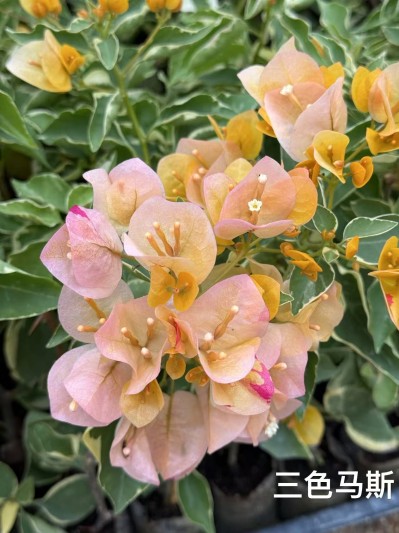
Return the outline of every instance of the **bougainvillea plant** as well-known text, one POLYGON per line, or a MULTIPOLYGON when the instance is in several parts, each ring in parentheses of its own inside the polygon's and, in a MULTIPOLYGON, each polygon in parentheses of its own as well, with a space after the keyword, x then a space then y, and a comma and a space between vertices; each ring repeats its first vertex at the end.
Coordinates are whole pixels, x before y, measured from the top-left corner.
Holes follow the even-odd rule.
MULTIPOLYGON (((270 453, 311 457, 323 435, 324 419, 340 420, 355 443, 369 450, 390 451, 398 446, 398 435, 386 416, 396 403, 399 380, 399 269, 397 179, 399 130, 399 64, 391 60, 389 45, 375 58, 361 47, 367 37, 377 50, 378 40, 367 20, 352 34, 344 3, 317 2, 324 31, 310 33, 309 25, 281 2, 247 2, 240 6, 182 6, 182 1, 125 1, 73 2, 22 0, 18 27, 5 5, 8 50, 0 90, 0 136, 4 143, 4 168, 18 198, 0 203, 0 232, 14 237, 4 245, 0 288, 5 307, 1 318, 10 321, 7 331, 7 363, 20 387, 21 403, 31 412, 26 423, 31 460, 45 485, 50 462, 58 474, 79 463, 84 444, 99 462, 99 481, 118 511, 149 486, 184 478, 207 483, 195 470, 205 456, 235 442, 261 446, 270 453), (21 355, 34 331, 40 338, 30 341, 44 351, 42 336, 51 355, 42 355, 41 370, 30 375, 29 366, 37 363, 21 355), (312 398, 316 383, 328 381, 324 397, 312 398), (48 449, 34 439, 35 432, 48 432, 48 449), (57 438, 68 448, 56 467, 57 438), (39 410, 46 405, 45 380, 52 418, 39 410), (10 342, 18 333, 28 340, 24 345, 10 342), (251 42, 247 29, 259 36, 251 42)), ((380 17, 398 16, 391 2, 385 2, 380 17)), ((6 508, 10 525, 23 503, 6 508)), ((45 498, 41 504, 50 521, 54 518, 45 498)), ((41 519, 22 511, 21 522, 41 519)))

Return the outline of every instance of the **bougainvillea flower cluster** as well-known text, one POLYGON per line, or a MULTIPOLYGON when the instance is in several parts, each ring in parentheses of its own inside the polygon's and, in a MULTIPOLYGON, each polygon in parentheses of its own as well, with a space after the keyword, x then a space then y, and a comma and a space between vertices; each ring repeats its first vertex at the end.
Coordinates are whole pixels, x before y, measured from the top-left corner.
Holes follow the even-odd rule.
MULTIPOLYGON (((105 426, 119 419, 111 452, 111 462, 141 481, 157 484, 159 479, 178 478, 195 468, 207 451, 211 453, 231 441, 258 443, 274 434, 280 419, 289 416, 300 404, 298 398, 304 394, 304 376, 308 349, 320 340, 326 340, 342 315, 333 309, 342 307, 334 297, 338 289, 331 289, 295 317, 290 315, 289 304, 279 307, 281 274, 271 265, 260 265, 261 273, 251 272, 258 239, 278 235, 311 219, 316 209, 316 189, 304 168, 288 172, 276 161, 266 156, 253 167, 248 161, 238 182, 224 173, 235 153, 240 167, 241 150, 235 143, 231 149, 222 140, 215 141, 200 163, 206 169, 197 192, 188 194, 183 201, 166 200, 167 174, 160 177, 139 159, 123 162, 108 173, 101 168, 87 172, 84 177, 94 188, 94 209, 72 206, 64 223, 43 249, 41 257, 50 272, 64 284, 59 303, 59 318, 64 329, 82 345, 64 354, 53 366, 48 382, 52 416, 75 425, 105 426), (236 274, 229 261, 217 259, 217 237, 227 238, 232 254, 246 245, 245 265, 236 274), (147 273, 150 283, 149 295, 136 298, 123 278, 123 268, 147 273), (316 316, 320 305, 329 308, 316 316)), ((192 152, 184 155, 189 169, 193 158, 201 158, 205 144, 183 141, 179 149, 192 152)))
MULTIPOLYGON (((326 266, 320 246, 300 237, 303 229, 309 227, 325 194, 331 204, 335 187, 351 175, 354 187, 361 188, 373 177, 372 157, 348 158, 349 137, 345 135, 347 112, 343 96, 343 68, 339 63, 323 68, 288 41, 267 65, 249 67, 238 75, 245 88, 260 105, 259 116, 253 109, 233 117, 223 129, 209 116, 217 138, 212 140, 180 139, 175 152, 160 159, 156 172, 137 157, 108 170, 100 168, 86 171, 84 178, 93 188, 93 209, 73 205, 65 222, 45 246, 40 257, 51 273, 64 284, 59 301, 59 319, 64 330, 81 344, 64 354, 54 365, 47 380, 53 417, 80 426, 105 426, 117 421, 114 440, 110 452, 111 462, 139 481, 157 485, 161 479, 180 478, 193 470, 205 456, 234 441, 257 444, 274 436, 281 422, 297 410, 305 393, 305 373, 309 351, 317 351, 320 343, 328 340, 344 314, 340 284, 333 278, 320 287, 317 283, 326 266), (262 134, 274 136, 298 166, 291 168, 267 155, 256 161, 262 146, 262 134), (294 283, 305 283, 310 296, 301 306, 291 296, 294 283), (327 192, 318 188, 322 170, 331 174, 327 192), (146 289, 136 295, 137 281, 146 289)), ((357 107, 383 125, 378 134, 379 142, 392 142, 398 133, 397 67, 388 67, 384 72, 357 71, 351 91, 357 107)), ((393 323, 398 326, 398 238, 390 237, 382 251, 378 267, 372 274, 379 279, 393 323)), ((361 239, 354 235, 336 252, 355 265, 361 239)), ((67 83, 70 76, 50 33, 45 34, 46 47, 51 46, 67 83)), ((48 76, 45 51, 38 69, 42 83, 63 84, 48 76)), ((319 241, 332 242, 336 233, 333 228, 320 229, 319 241)))

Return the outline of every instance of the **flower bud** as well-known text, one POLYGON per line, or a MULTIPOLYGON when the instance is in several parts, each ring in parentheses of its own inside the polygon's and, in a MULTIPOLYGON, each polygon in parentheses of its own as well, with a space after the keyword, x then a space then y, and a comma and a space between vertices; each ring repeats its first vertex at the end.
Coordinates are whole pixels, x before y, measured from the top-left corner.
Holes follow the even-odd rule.
POLYGON ((127 11, 129 7, 129 3, 128 0, 99 0, 100 7, 103 11, 104 13, 109 12, 116 15, 122 14, 127 11))
POLYGON ((183 0, 146 0, 148 6, 151 11, 156 13, 166 9, 172 12, 176 12, 180 11, 182 4, 183 0))
POLYGON ((353 184, 356 188, 360 188, 367 184, 371 178, 374 170, 372 158, 368 156, 365 156, 359 161, 352 162, 350 165, 350 172, 352 176, 352 180, 353 184))
POLYGON ((38 18, 43 18, 50 14, 57 15, 61 12, 62 8, 60 0, 20 0, 20 3, 23 9, 31 15, 38 18))
POLYGON ((346 259, 351 259, 357 254, 359 247, 360 240, 358 235, 348 240, 346 247, 345 254, 346 259))

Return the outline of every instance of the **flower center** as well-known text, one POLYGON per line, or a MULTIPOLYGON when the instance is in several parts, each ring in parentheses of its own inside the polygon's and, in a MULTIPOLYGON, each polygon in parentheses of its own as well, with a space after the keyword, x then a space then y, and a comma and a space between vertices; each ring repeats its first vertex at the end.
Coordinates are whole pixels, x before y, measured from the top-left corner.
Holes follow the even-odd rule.
POLYGON ((252 200, 248 202, 248 207, 251 212, 259 212, 262 206, 262 201, 257 199, 252 199, 252 200))
POLYGON ((164 232, 161 228, 159 222, 155 221, 154 220, 153 225, 156 234, 161 242, 163 246, 164 250, 162 250, 155 237, 151 232, 147 232, 145 236, 147 240, 158 256, 163 256, 167 255, 170 256, 175 257, 179 255, 181 250, 181 223, 175 220, 174 225, 170 230, 174 237, 174 245, 172 246, 168 240, 164 232))

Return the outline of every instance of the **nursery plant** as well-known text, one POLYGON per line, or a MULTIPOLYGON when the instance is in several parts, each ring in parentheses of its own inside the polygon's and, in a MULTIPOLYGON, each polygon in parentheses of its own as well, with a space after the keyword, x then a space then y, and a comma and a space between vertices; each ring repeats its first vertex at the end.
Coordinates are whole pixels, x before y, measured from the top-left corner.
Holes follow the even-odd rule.
POLYGON ((214 531, 215 470, 226 455, 233 477, 242 450, 260 464, 259 454, 283 468, 290 459, 306 460, 311 470, 323 470, 328 460, 325 443, 336 460, 340 456, 334 442, 377 458, 398 457, 399 320, 399 37, 399 9, 397 1, 255 0, 242 1, 136 0, 63 1, 55 0, 0 1, 0 132, 1 148, 0 187, 0 319, 4 351, 1 369, 0 531, 59 532, 81 523, 99 532, 136 500, 148 507, 178 504, 182 514, 204 531, 214 531))

